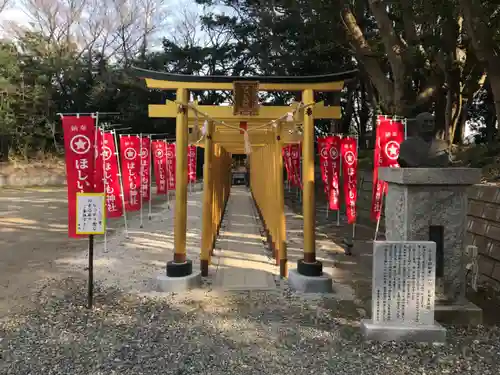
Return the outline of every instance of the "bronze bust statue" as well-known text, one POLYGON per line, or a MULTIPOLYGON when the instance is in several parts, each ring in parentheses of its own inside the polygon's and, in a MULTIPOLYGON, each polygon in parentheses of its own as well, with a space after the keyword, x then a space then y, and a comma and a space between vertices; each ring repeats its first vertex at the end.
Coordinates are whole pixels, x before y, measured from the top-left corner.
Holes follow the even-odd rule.
POLYGON ((434 116, 427 111, 416 116, 415 120, 417 127, 417 134, 406 139, 400 146, 400 153, 398 158, 398 162, 401 168, 443 168, 450 167, 452 163, 447 142, 435 138, 435 123, 434 116))

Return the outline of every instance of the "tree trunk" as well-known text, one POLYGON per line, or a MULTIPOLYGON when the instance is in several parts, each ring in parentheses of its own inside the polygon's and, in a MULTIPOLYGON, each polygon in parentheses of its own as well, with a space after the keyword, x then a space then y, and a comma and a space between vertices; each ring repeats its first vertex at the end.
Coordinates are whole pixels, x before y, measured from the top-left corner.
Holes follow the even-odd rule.
MULTIPOLYGON (((488 72, 488 78, 490 82, 491 88, 493 94, 495 110, 497 119, 500 119, 500 57, 497 52, 497 44, 494 38, 496 33, 489 29, 489 14, 485 14, 484 10, 479 1, 471 0, 459 0, 463 12, 466 30, 471 42, 473 48, 478 58, 485 66, 488 72)), ((496 133, 497 140, 500 140, 500 131, 496 133)))
MULTIPOLYGON (((496 116, 496 123, 497 127, 496 136, 495 136, 498 141, 500 141, 500 85, 500 75, 496 76, 490 74, 489 77, 493 98, 496 116)), ((493 127, 495 127, 495 122, 493 122, 493 127)))

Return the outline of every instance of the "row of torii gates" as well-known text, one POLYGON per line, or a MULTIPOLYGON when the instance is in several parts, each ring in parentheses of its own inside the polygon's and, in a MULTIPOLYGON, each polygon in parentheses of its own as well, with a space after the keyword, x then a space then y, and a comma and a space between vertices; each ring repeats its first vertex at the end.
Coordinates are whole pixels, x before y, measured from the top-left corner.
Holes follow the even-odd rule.
POLYGON ((341 119, 340 105, 325 106, 323 102, 315 102, 315 92, 337 92, 338 96, 346 81, 354 78, 358 74, 356 70, 319 76, 287 77, 248 77, 180 75, 134 68, 135 74, 145 81, 147 88, 161 90, 176 90, 176 99, 164 104, 149 104, 149 118, 176 118, 176 178, 174 240, 174 258, 167 263, 167 277, 181 277, 193 274, 192 263, 186 255, 188 170, 187 163, 187 145, 203 139, 199 146, 204 148, 202 236, 201 245, 201 275, 207 276, 212 253, 231 186, 232 155, 249 153, 250 179, 251 191, 275 254, 276 264, 280 266, 280 276, 287 277, 287 254, 284 203, 284 183, 282 149, 285 144, 302 143, 303 222, 304 255, 297 265, 297 271, 304 276, 322 276, 322 263, 316 260, 315 238, 314 119, 341 119), (234 106, 199 105, 195 102, 190 102, 190 90, 197 91, 213 90, 234 91, 234 106), (288 106, 260 106, 258 99, 259 91, 301 92, 301 102, 288 106))

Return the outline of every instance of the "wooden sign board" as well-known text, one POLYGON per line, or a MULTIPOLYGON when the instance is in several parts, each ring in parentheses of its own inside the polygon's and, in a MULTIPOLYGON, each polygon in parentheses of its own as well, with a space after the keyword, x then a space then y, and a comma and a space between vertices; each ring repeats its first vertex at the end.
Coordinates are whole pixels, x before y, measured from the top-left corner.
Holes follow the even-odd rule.
POLYGON ((233 116, 254 116, 259 114, 259 103, 258 98, 259 86, 259 82, 255 81, 234 81, 233 84, 234 104, 233 109, 233 116))

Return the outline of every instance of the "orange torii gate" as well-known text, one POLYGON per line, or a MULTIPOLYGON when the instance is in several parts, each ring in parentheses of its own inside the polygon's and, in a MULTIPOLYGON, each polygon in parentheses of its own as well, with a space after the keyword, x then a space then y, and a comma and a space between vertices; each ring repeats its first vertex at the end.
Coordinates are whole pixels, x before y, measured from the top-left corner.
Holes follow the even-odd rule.
POLYGON ((149 89, 176 90, 176 100, 160 104, 149 104, 149 116, 159 118, 176 118, 176 181, 174 249, 174 260, 167 262, 167 278, 174 283, 184 276, 195 281, 185 283, 186 287, 192 287, 198 282, 199 272, 193 271, 192 262, 186 256, 187 194, 187 148, 189 143, 194 143, 202 139, 205 154, 202 238, 201 253, 201 274, 207 276, 212 251, 222 217, 223 209, 229 195, 231 180, 231 154, 250 154, 250 179, 251 191, 275 251, 276 264, 280 266, 280 275, 287 278, 286 232, 285 228, 282 147, 286 144, 302 142, 303 152, 303 209, 304 231, 304 258, 298 261, 297 273, 306 276, 322 276, 322 263, 316 260, 315 239, 314 138, 314 119, 339 119, 341 115, 340 106, 327 106, 322 102, 315 102, 314 92, 341 92, 345 81, 353 79, 357 74, 357 70, 318 76, 280 77, 260 76, 256 77, 206 76, 182 75, 134 68, 135 74, 144 80, 149 89), (234 91, 234 106, 199 105, 195 102, 189 102, 189 90, 213 90, 234 91), (285 91, 302 93, 301 102, 288 106, 270 106, 260 105, 258 98, 259 91, 285 91))

